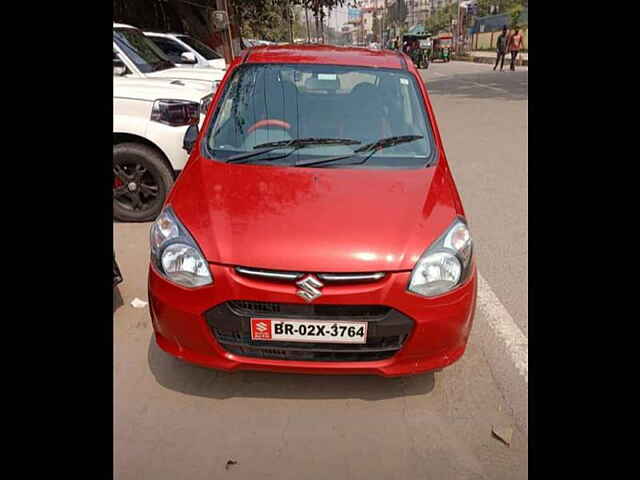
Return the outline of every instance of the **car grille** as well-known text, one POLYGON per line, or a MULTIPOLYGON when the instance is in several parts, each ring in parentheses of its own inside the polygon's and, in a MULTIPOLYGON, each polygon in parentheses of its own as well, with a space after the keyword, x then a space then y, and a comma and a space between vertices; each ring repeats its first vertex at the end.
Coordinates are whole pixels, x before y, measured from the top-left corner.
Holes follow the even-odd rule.
POLYGON ((217 306, 205 313, 206 321, 216 339, 225 350, 231 353, 248 357, 285 360, 338 362, 371 361, 390 358, 401 349, 414 326, 411 318, 387 306, 327 305, 311 305, 245 301, 230 301, 217 306), (250 330, 250 318, 270 316, 276 314, 280 318, 368 321, 368 335, 366 344, 343 344, 299 342, 265 341, 252 340, 250 330))
POLYGON ((281 317, 285 318, 289 317, 315 319, 326 319, 337 320, 341 319, 350 320, 358 320, 379 318, 383 318, 391 309, 385 306, 332 305, 292 304, 246 301, 231 301, 228 305, 237 314, 241 316, 258 316, 268 314, 277 314, 281 317))

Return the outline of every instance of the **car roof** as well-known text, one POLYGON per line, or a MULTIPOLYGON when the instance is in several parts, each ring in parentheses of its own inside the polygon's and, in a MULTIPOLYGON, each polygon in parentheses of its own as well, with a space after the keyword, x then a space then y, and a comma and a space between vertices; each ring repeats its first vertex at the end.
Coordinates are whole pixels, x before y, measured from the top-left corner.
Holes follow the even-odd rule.
POLYGON ((274 45, 260 46, 251 48, 245 62, 250 63, 299 63, 373 67, 402 69, 406 68, 403 57, 395 51, 313 44, 287 44, 285 45, 274 45))
POLYGON ((166 32, 146 31, 142 32, 146 35, 169 37, 189 36, 188 35, 179 33, 166 32))
POLYGON ((113 26, 113 28, 127 28, 136 29, 138 28, 131 25, 119 23, 115 23, 114 21, 113 26))

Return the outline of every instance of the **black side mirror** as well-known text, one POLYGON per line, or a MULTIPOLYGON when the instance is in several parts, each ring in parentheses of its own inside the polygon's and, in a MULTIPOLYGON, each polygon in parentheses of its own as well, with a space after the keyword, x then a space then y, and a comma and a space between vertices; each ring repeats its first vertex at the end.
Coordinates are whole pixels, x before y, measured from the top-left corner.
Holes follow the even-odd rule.
POLYGON ((191 153, 197 139, 199 132, 198 126, 195 124, 191 124, 188 128, 185 133, 183 141, 183 148, 189 153, 191 153))

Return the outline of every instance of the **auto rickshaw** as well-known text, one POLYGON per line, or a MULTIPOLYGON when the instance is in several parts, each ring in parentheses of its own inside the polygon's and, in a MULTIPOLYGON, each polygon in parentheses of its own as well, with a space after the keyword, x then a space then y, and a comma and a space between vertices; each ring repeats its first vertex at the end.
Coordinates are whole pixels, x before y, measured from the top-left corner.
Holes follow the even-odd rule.
POLYGON ((452 44, 453 36, 441 36, 433 39, 433 46, 431 58, 431 61, 440 60, 444 62, 450 61, 451 57, 452 48, 452 44))
POLYGON ((404 45, 407 41, 409 45, 414 47, 409 50, 412 60, 417 68, 428 68, 430 59, 432 54, 432 45, 431 34, 426 32, 419 34, 403 34, 401 44, 404 45))

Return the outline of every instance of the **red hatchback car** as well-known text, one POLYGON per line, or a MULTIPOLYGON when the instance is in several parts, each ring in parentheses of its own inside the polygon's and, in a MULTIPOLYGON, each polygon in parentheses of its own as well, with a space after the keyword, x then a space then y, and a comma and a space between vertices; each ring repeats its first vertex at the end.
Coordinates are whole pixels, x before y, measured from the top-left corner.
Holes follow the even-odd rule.
POLYGON ((286 46, 259 47, 246 51, 232 63, 210 105, 200 133, 194 124, 184 137, 191 156, 150 231, 151 259, 148 282, 151 316, 158 346, 175 357, 208 367, 225 370, 262 370, 299 373, 405 375, 439 369, 456 361, 465 351, 476 304, 476 270, 468 225, 447 161, 424 83, 408 56, 396 52, 325 46, 286 46))

